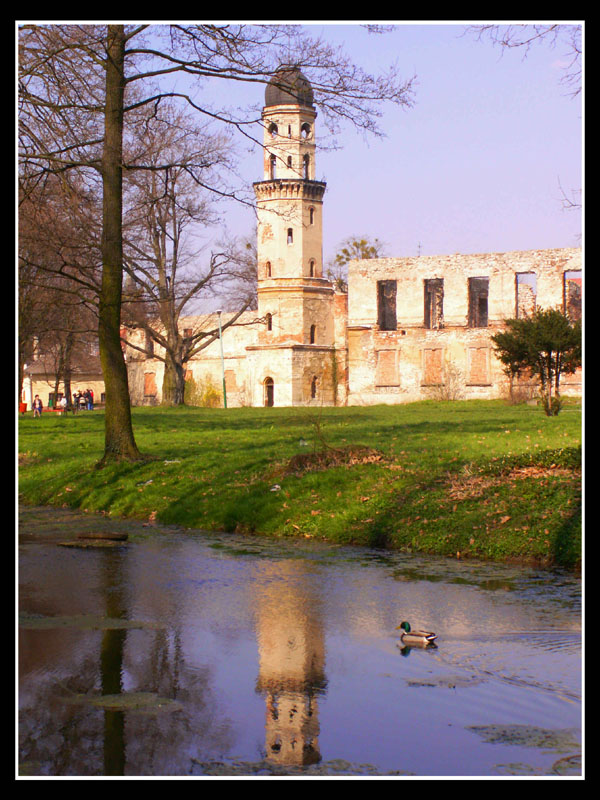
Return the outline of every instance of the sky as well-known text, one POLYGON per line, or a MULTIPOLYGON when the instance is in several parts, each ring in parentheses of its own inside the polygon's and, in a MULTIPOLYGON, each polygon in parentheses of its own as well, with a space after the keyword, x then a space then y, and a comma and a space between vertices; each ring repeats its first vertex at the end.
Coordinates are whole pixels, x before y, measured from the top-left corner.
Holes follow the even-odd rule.
MULTIPOLYGON (((305 27, 340 45, 366 70, 377 73, 396 61, 404 78, 416 77, 413 108, 386 107, 379 123, 386 135, 385 139, 367 138, 347 124, 338 138, 339 150, 316 151, 316 178, 328 182, 324 200, 324 261, 326 265, 345 238, 361 235, 384 242, 386 256, 397 257, 572 247, 581 246, 581 212, 563 208, 562 191, 570 197, 582 189, 583 114, 581 94, 574 100, 560 81, 566 53, 558 46, 537 45, 528 51, 503 49, 464 33, 465 24, 398 23, 391 32, 374 36, 357 24, 309 24, 305 27)), ((227 230, 234 235, 250 235, 255 225, 252 212, 233 206, 226 215, 227 230)), ((258 147, 244 155, 240 172, 250 182, 262 179, 262 156, 258 147)), ((265 89, 257 87, 257 102, 262 103, 265 89)), ((315 133, 318 147, 320 129, 317 116, 315 133)))

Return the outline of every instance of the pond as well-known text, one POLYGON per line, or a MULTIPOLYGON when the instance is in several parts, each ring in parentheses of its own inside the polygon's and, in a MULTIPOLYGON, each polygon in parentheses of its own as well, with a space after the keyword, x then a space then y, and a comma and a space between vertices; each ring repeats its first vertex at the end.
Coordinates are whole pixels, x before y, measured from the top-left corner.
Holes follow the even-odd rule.
POLYGON ((19 776, 306 776, 420 777, 581 776, 581 583, 579 575, 529 567, 443 559, 301 541, 271 540, 183 530, 56 509, 23 508, 19 513, 19 776), (404 620, 438 634, 432 647, 404 647, 396 627, 404 620), (94 542, 81 536, 100 532, 128 533, 127 541, 94 542))

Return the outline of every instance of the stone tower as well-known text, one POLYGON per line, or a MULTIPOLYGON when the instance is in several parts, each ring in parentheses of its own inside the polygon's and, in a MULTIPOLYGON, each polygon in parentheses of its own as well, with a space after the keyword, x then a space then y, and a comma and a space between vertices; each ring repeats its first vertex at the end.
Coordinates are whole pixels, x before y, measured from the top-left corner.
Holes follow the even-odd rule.
POLYGON ((265 323, 256 350, 254 384, 262 387, 263 397, 254 397, 254 405, 332 405, 335 401, 335 339, 333 286, 323 275, 322 231, 324 182, 315 180, 315 122, 317 114, 313 104, 313 91, 309 82, 296 67, 286 66, 278 70, 266 89, 262 118, 264 134, 263 180, 254 183, 257 205, 258 310, 265 323))

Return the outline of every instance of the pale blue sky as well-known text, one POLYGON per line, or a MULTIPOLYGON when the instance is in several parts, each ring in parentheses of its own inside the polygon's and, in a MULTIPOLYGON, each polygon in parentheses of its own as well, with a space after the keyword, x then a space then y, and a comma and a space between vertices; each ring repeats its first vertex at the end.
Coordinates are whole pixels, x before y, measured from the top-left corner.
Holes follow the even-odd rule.
MULTIPOLYGON (((367 140, 348 125, 339 137, 340 150, 317 153, 316 178, 328 181, 324 202, 324 260, 329 261, 342 239, 359 234, 385 241, 387 256, 425 255, 487 252, 580 246, 581 216, 578 211, 562 209, 560 186, 569 194, 582 188, 582 96, 572 99, 560 81, 565 53, 560 47, 537 46, 528 51, 505 51, 464 33, 463 24, 399 24, 391 33, 374 36, 358 25, 314 24, 307 26, 345 48, 358 64, 374 73, 396 61, 403 77, 417 76, 413 109, 386 108, 380 123, 388 138, 367 140)), ((253 214, 233 207, 226 217, 229 233, 243 235, 253 230, 253 214)), ((262 179, 262 157, 258 147, 245 155, 240 171, 249 182, 262 179)), ((256 86, 256 101, 261 104, 265 91, 256 86)), ((320 131, 317 117, 317 143, 320 131)))

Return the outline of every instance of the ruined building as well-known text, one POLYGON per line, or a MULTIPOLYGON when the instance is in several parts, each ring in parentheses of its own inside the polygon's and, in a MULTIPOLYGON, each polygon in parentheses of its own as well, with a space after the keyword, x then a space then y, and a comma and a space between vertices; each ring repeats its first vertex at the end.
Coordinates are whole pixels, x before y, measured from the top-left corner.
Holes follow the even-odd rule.
MULTIPOLYGON (((350 262, 347 293, 341 292, 324 276, 322 244, 325 183, 315 180, 317 114, 310 84, 296 68, 282 68, 266 89, 262 118, 264 133, 263 179, 254 184, 258 214, 257 238, 258 310, 245 312, 239 323, 187 364, 187 374, 196 386, 221 388, 224 379, 227 405, 273 406, 402 403, 443 394, 467 398, 494 398, 505 393, 507 380, 493 350, 490 336, 502 329, 504 319, 530 313, 537 307, 561 307, 572 319, 581 316, 582 252, 577 248, 463 255, 370 259, 350 262)), ((160 403, 163 363, 128 347, 126 352, 132 401, 136 405, 160 403)), ((183 319, 181 327, 215 329, 217 314, 183 319)), ((563 378, 563 394, 581 393, 580 374, 563 378)))

